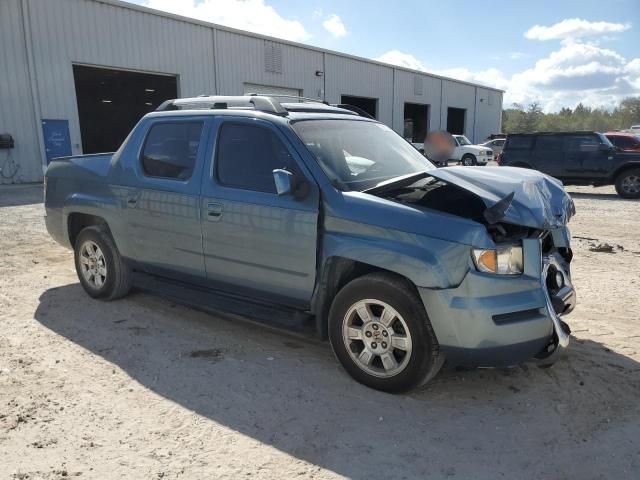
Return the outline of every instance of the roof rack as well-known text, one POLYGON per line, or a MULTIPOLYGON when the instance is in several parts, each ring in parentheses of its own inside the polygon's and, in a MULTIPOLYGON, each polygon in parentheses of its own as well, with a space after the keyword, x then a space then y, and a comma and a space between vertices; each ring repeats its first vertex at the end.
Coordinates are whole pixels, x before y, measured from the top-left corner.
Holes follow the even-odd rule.
POLYGON ((205 110, 218 109, 223 110, 230 109, 247 110, 251 109, 280 116, 287 116, 289 112, 318 112, 333 113, 362 116, 368 118, 372 118, 369 114, 354 106, 344 104, 336 105, 330 104, 326 101, 293 95, 263 95, 253 93, 243 96, 223 96, 201 95, 194 97, 168 100, 162 103, 155 111, 194 110, 205 110), (303 101, 288 103, 280 103, 279 98, 295 99, 303 101))
POLYGON ((281 116, 287 116, 287 110, 281 106, 277 100, 266 96, 200 96, 196 97, 168 100, 162 103, 156 110, 159 111, 182 110, 226 109, 230 108, 249 109, 253 109, 281 116))

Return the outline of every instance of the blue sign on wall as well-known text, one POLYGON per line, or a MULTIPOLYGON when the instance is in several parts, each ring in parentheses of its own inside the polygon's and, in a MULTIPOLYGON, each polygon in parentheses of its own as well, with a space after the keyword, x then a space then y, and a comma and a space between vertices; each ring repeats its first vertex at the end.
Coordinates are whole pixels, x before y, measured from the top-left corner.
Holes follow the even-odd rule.
POLYGON ((54 158, 68 156, 72 155, 68 120, 62 120, 42 119, 42 125, 47 164, 54 158))

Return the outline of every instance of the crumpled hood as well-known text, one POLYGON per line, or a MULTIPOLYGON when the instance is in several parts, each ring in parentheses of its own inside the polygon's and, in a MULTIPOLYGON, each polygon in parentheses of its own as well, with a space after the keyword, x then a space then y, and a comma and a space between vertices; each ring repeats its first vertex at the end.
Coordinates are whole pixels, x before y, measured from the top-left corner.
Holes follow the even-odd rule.
POLYGON ((427 172, 433 177, 471 192, 482 200, 487 208, 496 207, 499 213, 493 212, 494 220, 539 229, 557 228, 565 225, 575 213, 575 207, 571 198, 565 191, 560 181, 538 171, 513 167, 447 167, 427 172), (501 205, 495 205, 504 200, 501 205))

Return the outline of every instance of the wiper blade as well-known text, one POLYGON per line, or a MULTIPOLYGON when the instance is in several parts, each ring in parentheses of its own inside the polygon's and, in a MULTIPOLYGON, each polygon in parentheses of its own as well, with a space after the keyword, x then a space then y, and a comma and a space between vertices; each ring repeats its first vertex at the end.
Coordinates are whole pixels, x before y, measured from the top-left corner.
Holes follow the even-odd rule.
POLYGON ((389 179, 379 183, 373 187, 363 190, 363 193, 367 193, 377 195, 398 189, 416 182, 416 181, 430 176, 429 171, 422 171, 389 179))

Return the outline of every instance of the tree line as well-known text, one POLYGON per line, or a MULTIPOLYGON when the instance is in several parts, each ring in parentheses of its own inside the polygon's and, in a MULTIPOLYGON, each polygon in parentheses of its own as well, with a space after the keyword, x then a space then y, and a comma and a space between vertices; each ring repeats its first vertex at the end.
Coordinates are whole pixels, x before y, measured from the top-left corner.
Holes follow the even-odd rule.
POLYGON ((620 104, 609 110, 602 108, 591 108, 580 103, 574 109, 564 108, 554 113, 544 113, 538 103, 534 102, 526 106, 518 104, 513 104, 512 108, 503 110, 502 115, 503 133, 522 133, 538 131, 570 131, 585 130, 602 132, 628 129, 633 125, 640 124, 640 97, 629 97, 622 100, 620 104))

